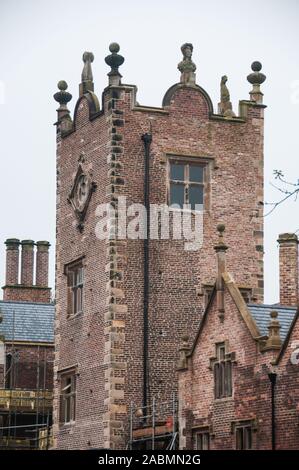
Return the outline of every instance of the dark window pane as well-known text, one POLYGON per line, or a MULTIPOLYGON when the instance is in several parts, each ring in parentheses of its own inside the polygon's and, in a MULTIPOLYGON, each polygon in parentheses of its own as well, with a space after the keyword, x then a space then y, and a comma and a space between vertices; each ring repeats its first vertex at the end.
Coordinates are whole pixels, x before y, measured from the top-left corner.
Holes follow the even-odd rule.
POLYGON ((173 180, 177 180, 184 181, 184 166, 185 165, 172 163, 171 165, 170 172, 170 178, 173 180))
POLYGON ((236 431, 236 449, 238 450, 242 450, 243 448, 243 429, 241 428, 237 428, 236 431))
POLYGON ((203 186, 199 185, 190 185, 189 188, 189 204, 191 204, 191 209, 195 210, 195 205, 198 204, 203 204, 203 186))
POLYGON ((204 168, 201 166, 190 165, 189 168, 189 181, 194 182, 203 182, 203 174, 204 168))
POLYGON ((252 447, 252 438, 251 429, 250 427, 246 427, 244 431, 245 431, 245 449, 251 449, 252 447))
POLYGON ((170 188, 170 205, 174 204, 178 204, 181 207, 183 207, 184 201, 184 186, 183 184, 179 184, 171 183, 170 188))

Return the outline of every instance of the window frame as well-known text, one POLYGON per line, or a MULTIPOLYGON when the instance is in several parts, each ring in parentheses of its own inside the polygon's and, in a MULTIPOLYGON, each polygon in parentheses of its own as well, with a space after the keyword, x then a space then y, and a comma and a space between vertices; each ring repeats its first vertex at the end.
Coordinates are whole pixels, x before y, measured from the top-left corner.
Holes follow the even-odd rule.
POLYGON ((84 268, 83 261, 84 257, 83 257, 69 264, 65 265, 64 272, 66 276, 67 280, 67 318, 73 318, 83 313, 84 309, 84 268))
POLYGON ((66 426, 74 424, 76 419, 76 407, 77 385, 77 375, 76 370, 68 370, 60 374, 60 383, 59 406, 59 420, 60 426, 66 426), (70 392, 66 393, 67 390, 70 390, 70 392), (71 382, 67 383, 68 379, 71 382))
POLYGON ((245 423, 240 423, 235 426, 235 449, 238 450, 252 450, 253 448, 253 427, 251 422, 243 422, 245 423))
POLYGON ((184 184, 184 204, 187 204, 186 194, 190 186, 201 186, 203 189, 203 202, 202 206, 203 210, 209 210, 210 202, 210 173, 211 163, 215 160, 211 157, 171 155, 167 155, 167 204, 170 210, 175 211, 185 211, 198 212, 194 209, 190 209, 175 207, 171 207, 171 184, 184 184), (202 182, 190 181, 189 177, 190 171, 190 165, 201 167, 203 170, 203 177, 202 182), (184 165, 184 180, 176 180, 171 178, 171 165, 173 164, 184 165))
POLYGON ((193 450, 210 450, 210 442, 211 438, 210 431, 208 427, 203 427, 205 428, 198 428, 193 430, 193 450), (198 440, 200 436, 201 440, 200 447, 198 444, 198 440))
POLYGON ((223 399, 232 398, 233 394, 233 375, 232 371, 233 357, 232 359, 233 353, 227 353, 227 345, 225 341, 220 343, 216 343, 216 356, 212 360, 213 365, 214 385, 214 396, 215 400, 219 400, 223 399))

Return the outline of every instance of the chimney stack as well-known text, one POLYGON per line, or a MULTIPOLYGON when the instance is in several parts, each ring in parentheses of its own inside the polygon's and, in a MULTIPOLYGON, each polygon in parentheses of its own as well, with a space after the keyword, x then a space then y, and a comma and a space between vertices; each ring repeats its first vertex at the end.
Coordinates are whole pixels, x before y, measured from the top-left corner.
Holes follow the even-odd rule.
POLYGON ((37 241, 36 260, 35 264, 36 268, 35 283, 34 282, 34 272, 35 242, 32 240, 24 240, 21 242, 17 239, 12 238, 5 241, 7 251, 6 256, 6 282, 3 288, 3 301, 42 303, 51 303, 51 290, 48 286, 48 277, 49 251, 50 243, 46 241, 37 241), (21 275, 19 280, 19 245, 22 244, 21 259, 21 275))
POLYGON ((14 285, 18 284, 19 259, 19 250, 20 240, 18 239, 13 238, 5 240, 6 248, 6 278, 5 285, 14 285))
POLYGON ((279 234, 278 244, 279 242, 279 266, 280 288, 280 304, 288 306, 297 306, 299 300, 298 257, 298 238, 296 234, 290 233, 279 234))
POLYGON ((39 241, 35 243, 37 247, 36 260, 36 285, 40 287, 48 287, 48 275, 49 255, 49 251, 50 243, 47 241, 39 241))
POLYGON ((21 260, 21 284, 25 286, 32 286, 33 284, 33 278, 34 256, 34 241, 32 240, 23 240, 21 243, 22 247, 21 260))

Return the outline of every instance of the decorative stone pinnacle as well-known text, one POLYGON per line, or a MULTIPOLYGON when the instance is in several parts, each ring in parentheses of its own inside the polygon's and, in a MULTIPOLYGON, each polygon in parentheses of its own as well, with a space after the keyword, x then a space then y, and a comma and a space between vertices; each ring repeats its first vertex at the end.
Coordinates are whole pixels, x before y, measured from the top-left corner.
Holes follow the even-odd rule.
POLYGON ((278 315, 277 311, 271 311, 270 314, 271 319, 268 328, 269 334, 268 339, 265 346, 268 349, 279 349, 281 346, 280 329, 281 328, 280 324, 278 320, 278 315))
POLYGON ((218 244, 213 248, 217 251, 226 251, 228 248, 224 241, 225 224, 218 224, 217 226, 218 236, 219 234, 218 244))
POLYGON ((188 355, 190 352, 189 340, 189 336, 188 335, 184 335, 182 338, 182 343, 179 349, 179 359, 177 365, 177 369, 182 370, 187 369, 188 367, 188 355))
POLYGON ((66 91, 68 87, 66 81, 62 80, 58 82, 57 86, 60 91, 55 93, 53 96, 56 101, 60 104, 60 106, 59 110, 62 109, 66 110, 67 108, 67 103, 72 99, 72 95, 68 92, 66 91))
POLYGON ((84 65, 81 76, 81 82, 79 86, 79 95, 81 96, 89 91, 94 91, 94 87, 92 69, 91 64, 94 60, 94 56, 92 52, 87 52, 85 51, 82 58, 84 65))
POLYGON ((120 48, 119 44, 114 42, 110 44, 109 49, 111 53, 110 55, 106 56, 105 60, 106 64, 110 66, 111 68, 110 72, 108 73, 109 81, 109 85, 116 85, 114 86, 120 85, 122 76, 118 70, 120 66, 124 63, 124 57, 118 54, 120 48))
POLYGON ((260 85, 266 80, 266 76, 262 73, 260 72, 262 68, 262 64, 258 61, 254 61, 251 66, 251 68, 253 72, 248 75, 247 78, 248 82, 252 84, 253 86, 252 90, 250 93, 251 99, 252 101, 256 101, 258 103, 262 103, 262 98, 263 94, 260 90, 260 85))
POLYGON ((186 43, 181 46, 181 50, 183 54, 183 60, 178 64, 178 68, 181 73, 181 77, 180 79, 181 83, 182 83, 189 86, 193 86, 195 85, 195 81, 196 75, 195 76, 196 66, 192 60, 193 46, 191 43, 186 43))
POLYGON ((70 116, 70 112, 66 104, 72 99, 72 95, 66 91, 68 87, 67 83, 63 80, 58 82, 58 87, 59 91, 54 94, 54 98, 60 105, 57 110, 58 116, 57 124, 62 132, 70 130, 72 126, 72 121, 70 116))
POLYGON ((225 75, 221 77, 220 90, 220 102, 218 105, 218 113, 222 115, 229 118, 235 116, 232 109, 232 104, 230 100, 230 94, 228 89, 226 83, 228 79, 226 75, 225 75))

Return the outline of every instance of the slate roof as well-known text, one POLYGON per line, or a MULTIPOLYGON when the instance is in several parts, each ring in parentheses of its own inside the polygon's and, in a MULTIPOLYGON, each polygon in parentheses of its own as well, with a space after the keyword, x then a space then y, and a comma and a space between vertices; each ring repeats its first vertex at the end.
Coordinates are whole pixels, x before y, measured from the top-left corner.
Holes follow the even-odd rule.
POLYGON ((3 318, 2 323, 0 323, 0 335, 4 336, 6 340, 12 341, 14 339, 15 341, 38 342, 45 342, 50 343, 54 341, 54 304, 6 301, 0 301, 0 313, 3 318))
POLYGON ((286 337, 292 322, 296 313, 296 307, 288 307, 282 306, 278 304, 271 305, 257 304, 248 304, 247 306, 259 329, 262 336, 264 335, 268 335, 268 326, 270 322, 270 313, 273 309, 278 312, 278 319, 281 327, 280 332, 281 339, 284 340, 286 337))

